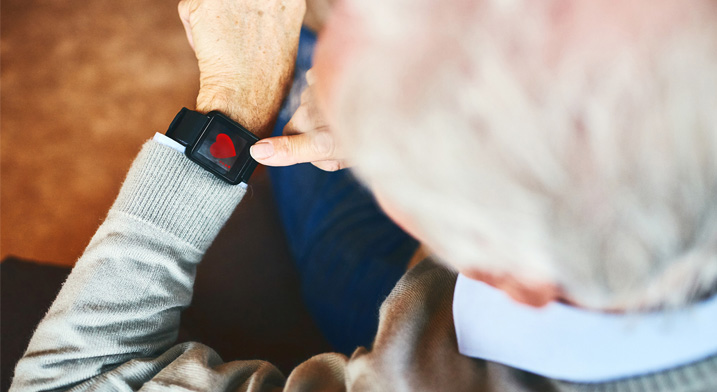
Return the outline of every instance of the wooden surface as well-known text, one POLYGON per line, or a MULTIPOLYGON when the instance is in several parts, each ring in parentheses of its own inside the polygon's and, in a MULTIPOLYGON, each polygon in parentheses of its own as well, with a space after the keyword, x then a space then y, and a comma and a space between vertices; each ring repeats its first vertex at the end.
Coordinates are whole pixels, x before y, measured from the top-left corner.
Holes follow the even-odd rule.
POLYGON ((163 132, 181 106, 193 107, 198 87, 198 71, 193 53, 187 43, 176 9, 177 0, 143 0, 72 2, 32 0, 4 0, 0 3, 1 27, 0 199, 0 259, 10 254, 70 267, 79 256, 109 209, 131 162, 143 143, 157 131, 163 132))

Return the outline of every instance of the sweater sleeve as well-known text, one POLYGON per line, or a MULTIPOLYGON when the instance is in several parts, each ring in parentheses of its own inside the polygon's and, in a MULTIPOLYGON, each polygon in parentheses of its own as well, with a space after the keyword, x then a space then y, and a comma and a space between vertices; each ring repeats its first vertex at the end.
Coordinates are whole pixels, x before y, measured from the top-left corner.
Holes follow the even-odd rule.
POLYGON ((158 356, 173 344, 177 336, 181 310, 190 305, 196 266, 245 193, 244 188, 226 184, 187 159, 181 153, 153 141, 147 141, 134 162, 113 206, 74 268, 48 312, 37 328, 23 357, 17 365, 11 391, 66 389, 90 379, 133 359, 158 356))

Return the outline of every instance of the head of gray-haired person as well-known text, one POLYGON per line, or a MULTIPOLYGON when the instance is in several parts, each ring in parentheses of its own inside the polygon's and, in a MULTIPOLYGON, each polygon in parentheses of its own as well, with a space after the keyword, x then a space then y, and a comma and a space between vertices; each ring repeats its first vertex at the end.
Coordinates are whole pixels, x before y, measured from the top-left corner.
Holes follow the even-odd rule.
POLYGON ((558 300, 589 309, 623 311, 678 307, 714 293, 717 281, 717 1, 618 0, 600 1, 509 1, 347 0, 338 6, 317 47, 315 62, 318 95, 359 176, 374 190, 387 213, 452 268, 505 290, 516 300, 536 305, 558 300))

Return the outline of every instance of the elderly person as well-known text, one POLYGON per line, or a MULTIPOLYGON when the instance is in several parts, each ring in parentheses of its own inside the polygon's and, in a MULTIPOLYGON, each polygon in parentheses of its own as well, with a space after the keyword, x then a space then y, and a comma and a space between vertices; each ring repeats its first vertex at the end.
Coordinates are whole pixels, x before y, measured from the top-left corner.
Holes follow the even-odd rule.
MULTIPOLYGON (((345 1, 339 4, 318 44, 311 84, 286 134, 254 144, 252 155, 264 164, 281 165, 309 161, 326 170, 349 164, 376 195, 387 214, 436 254, 414 266, 399 282, 381 308, 379 331, 370 350, 358 348, 351 357, 328 353, 307 360, 286 377, 268 363, 256 361, 223 362, 212 349, 197 343, 174 344, 180 310, 190 302, 195 265, 244 193, 244 188, 223 183, 161 141, 148 141, 131 168, 120 195, 35 334, 16 370, 13 390, 67 389, 88 390, 297 390, 704 391, 717 389, 717 64, 717 4, 713 1, 453 1, 345 1)), ((300 2, 187 0, 180 5, 200 66, 202 80, 197 110, 219 110, 263 137, 277 113, 295 51, 303 7, 300 2)))

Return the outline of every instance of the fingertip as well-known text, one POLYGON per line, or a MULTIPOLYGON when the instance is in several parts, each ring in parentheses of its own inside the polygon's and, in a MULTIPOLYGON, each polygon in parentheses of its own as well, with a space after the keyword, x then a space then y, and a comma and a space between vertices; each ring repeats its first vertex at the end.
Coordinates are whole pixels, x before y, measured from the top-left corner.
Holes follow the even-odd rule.
POLYGON ((306 81, 308 86, 312 86, 315 82, 315 75, 312 67, 310 69, 306 71, 305 76, 306 81))
POLYGON ((250 154, 254 159, 258 161, 265 160, 272 157, 274 154, 274 147, 272 143, 268 141, 261 141, 250 147, 250 154))

